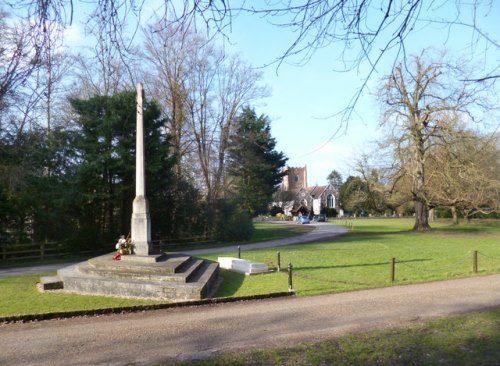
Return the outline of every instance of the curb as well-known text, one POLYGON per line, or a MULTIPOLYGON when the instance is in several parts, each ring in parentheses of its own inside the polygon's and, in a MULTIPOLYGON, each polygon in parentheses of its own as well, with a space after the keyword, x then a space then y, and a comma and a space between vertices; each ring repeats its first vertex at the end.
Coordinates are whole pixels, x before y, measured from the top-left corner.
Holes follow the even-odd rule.
POLYGON ((292 296, 295 296, 295 291, 289 292, 281 292, 259 295, 236 297, 231 297, 208 299, 170 303, 132 306, 124 307, 105 308, 89 310, 84 310, 61 312, 56 312, 36 314, 31 314, 0 317, 0 324, 6 324, 22 322, 23 323, 58 319, 57 320, 79 317, 85 317, 107 315, 133 313, 165 309, 204 306, 219 304, 257 300, 261 300, 292 296))

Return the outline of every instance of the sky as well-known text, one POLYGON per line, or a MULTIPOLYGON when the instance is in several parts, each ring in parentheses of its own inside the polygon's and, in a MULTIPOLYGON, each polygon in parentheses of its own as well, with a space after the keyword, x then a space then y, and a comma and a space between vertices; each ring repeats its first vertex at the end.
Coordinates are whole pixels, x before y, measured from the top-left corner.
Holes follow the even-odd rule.
MULTIPOLYGON (((355 112, 347 124, 341 124, 341 117, 337 114, 345 108, 361 84, 369 69, 366 63, 359 68, 348 72, 335 72, 340 66, 335 60, 342 50, 331 46, 318 50, 308 62, 300 66, 296 65, 298 59, 288 59, 277 68, 276 64, 264 67, 280 56, 293 40, 293 34, 289 29, 279 28, 256 16, 240 15, 232 21, 232 27, 227 33, 228 39, 223 44, 228 53, 236 53, 263 73, 262 83, 270 87, 271 95, 254 106, 259 114, 265 114, 270 118, 272 135, 277 141, 277 150, 283 151, 288 158, 288 166, 307 166, 309 185, 325 185, 328 174, 333 170, 339 171, 344 178, 353 173, 356 161, 364 152, 376 161, 377 153, 374 142, 384 134, 379 128, 381 111, 375 97, 381 78, 391 72, 395 56, 389 53, 381 62, 358 103, 355 112)), ((481 43, 470 46, 472 34, 468 27, 455 27, 451 33, 445 27, 437 25, 417 24, 416 29, 405 42, 407 55, 418 54, 425 48, 432 47, 436 50, 447 49, 452 56, 464 56, 491 66, 500 64, 500 47, 494 47, 485 54, 481 43)), ((500 1, 494 1, 488 14, 477 12, 480 24, 498 44, 500 36, 500 26, 497 21, 500 15, 500 1)), ((73 44, 82 40, 81 27, 77 22, 67 31, 68 43, 73 44)), ((435 19, 453 12, 453 8, 442 6, 430 12, 435 19)), ((453 1, 436 2, 453 6, 453 1)))
MULTIPOLYGON (((288 60, 277 69, 275 64, 263 69, 265 83, 271 87, 272 94, 258 110, 270 117, 273 136, 277 139, 277 149, 284 152, 289 157, 288 166, 302 166, 307 165, 309 185, 326 184, 326 178, 333 169, 339 171, 345 180, 349 174, 355 174, 354 167, 357 159, 364 153, 375 159, 377 154, 375 141, 384 134, 379 127, 381 112, 375 96, 382 77, 391 71, 394 59, 390 54, 380 65, 370 81, 347 126, 341 124, 341 117, 337 114, 345 108, 361 84, 368 71, 368 65, 364 64, 359 70, 354 70, 346 73, 333 71, 339 68, 339 64, 335 62, 335 56, 341 51, 332 47, 327 47, 315 53, 308 63, 300 66, 294 65, 294 60, 288 60)), ((257 67, 268 64, 290 45, 291 37, 290 30, 279 29, 255 17, 247 17, 234 20, 230 39, 233 45, 229 47, 240 53, 243 57, 257 67)), ((414 33, 407 39, 407 54, 419 54, 423 48, 433 47, 437 50, 447 49, 453 56, 479 58, 484 55, 481 49, 473 49, 468 46, 471 36, 470 29, 457 27, 450 35, 442 26, 433 25, 414 33)), ((494 2, 493 7, 486 18, 480 18, 491 36, 498 40, 500 35, 500 24, 498 20, 500 13, 500 2, 494 2)), ((500 51, 497 47, 496 52, 489 52, 487 62, 496 66, 500 63, 500 51)), ((444 8, 439 12, 446 12, 451 10, 444 8)))

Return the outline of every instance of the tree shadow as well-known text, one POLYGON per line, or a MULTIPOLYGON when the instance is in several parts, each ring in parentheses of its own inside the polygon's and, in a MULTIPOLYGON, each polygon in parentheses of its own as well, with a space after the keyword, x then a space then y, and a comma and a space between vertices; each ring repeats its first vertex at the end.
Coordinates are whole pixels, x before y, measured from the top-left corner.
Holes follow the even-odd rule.
MULTIPOLYGON (((385 265, 390 264, 390 261, 384 261, 382 262, 371 263, 353 264, 338 265, 324 266, 311 266, 303 267, 299 266, 293 268, 297 271, 304 270, 314 270, 329 269, 342 268, 365 267, 385 265)), ((397 260, 396 263, 405 263, 418 262, 433 261, 429 258, 420 258, 422 259, 401 260, 397 260)))

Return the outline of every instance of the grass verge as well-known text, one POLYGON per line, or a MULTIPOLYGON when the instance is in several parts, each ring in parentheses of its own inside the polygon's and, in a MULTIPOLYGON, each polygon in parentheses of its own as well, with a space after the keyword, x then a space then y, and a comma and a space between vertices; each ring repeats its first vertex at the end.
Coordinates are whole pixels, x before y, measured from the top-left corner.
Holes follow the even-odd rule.
POLYGON ((255 351, 242 354, 221 356, 205 360, 175 363, 178 365, 305 365, 450 365, 498 365, 500 358, 500 308, 493 310, 458 316, 449 317, 403 327, 359 333, 314 343, 303 344, 292 347, 255 351))

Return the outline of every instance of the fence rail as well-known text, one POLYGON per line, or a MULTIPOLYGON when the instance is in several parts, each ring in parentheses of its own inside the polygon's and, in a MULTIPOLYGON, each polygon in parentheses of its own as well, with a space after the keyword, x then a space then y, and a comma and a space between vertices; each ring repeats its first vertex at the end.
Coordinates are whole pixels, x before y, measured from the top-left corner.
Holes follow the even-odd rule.
POLYGON ((68 255, 69 253, 65 243, 57 242, 50 242, 46 242, 19 244, 10 244, 0 243, 0 258, 2 261, 13 260, 42 259, 59 257, 68 255))

